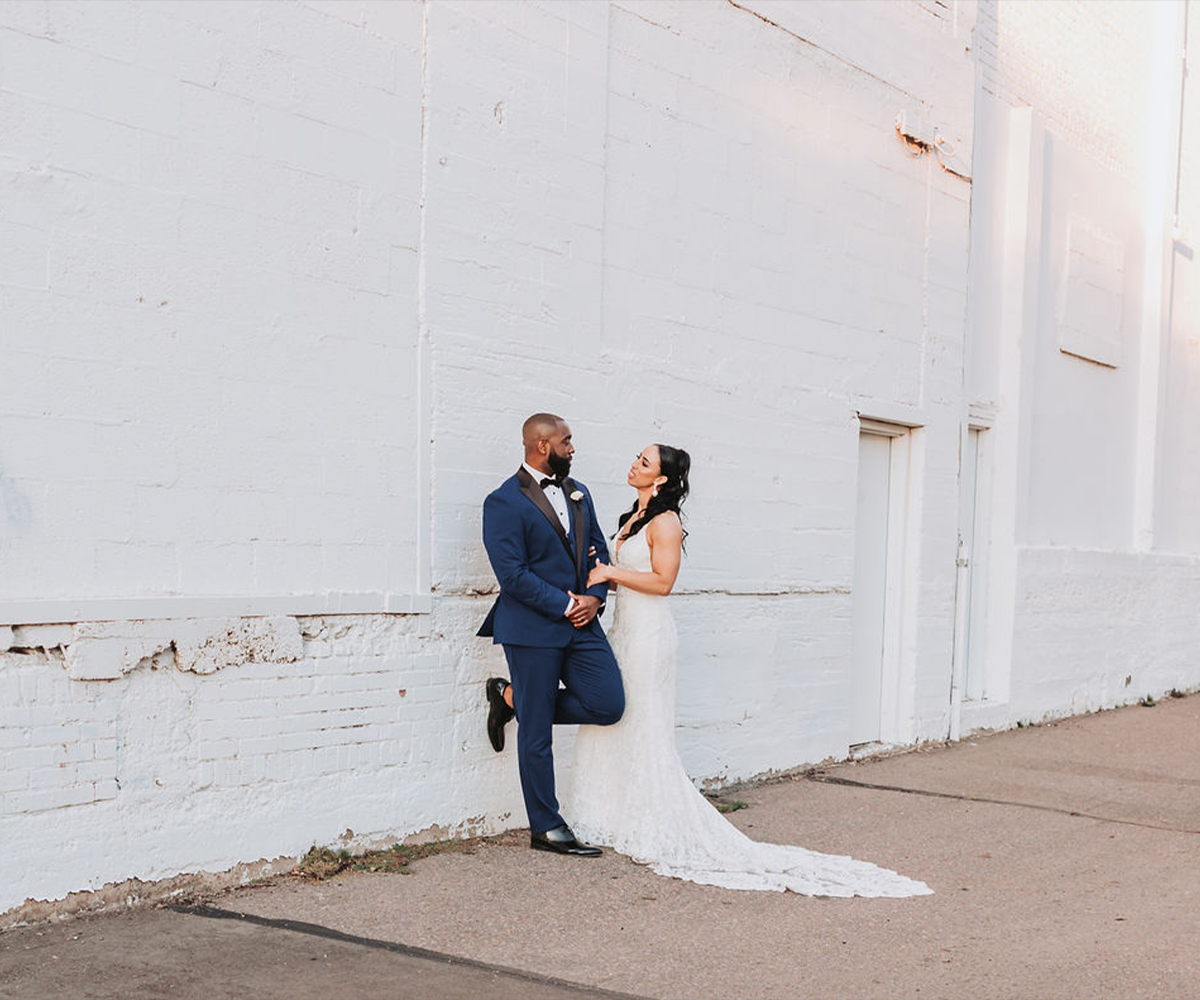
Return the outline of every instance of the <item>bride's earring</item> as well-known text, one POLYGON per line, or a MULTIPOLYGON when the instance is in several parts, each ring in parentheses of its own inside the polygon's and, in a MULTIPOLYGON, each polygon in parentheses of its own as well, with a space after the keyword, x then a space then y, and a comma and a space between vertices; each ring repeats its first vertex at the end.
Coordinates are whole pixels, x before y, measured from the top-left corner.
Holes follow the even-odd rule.
POLYGON ((651 493, 652 497, 658 497, 658 488, 657 484, 652 487, 651 493))

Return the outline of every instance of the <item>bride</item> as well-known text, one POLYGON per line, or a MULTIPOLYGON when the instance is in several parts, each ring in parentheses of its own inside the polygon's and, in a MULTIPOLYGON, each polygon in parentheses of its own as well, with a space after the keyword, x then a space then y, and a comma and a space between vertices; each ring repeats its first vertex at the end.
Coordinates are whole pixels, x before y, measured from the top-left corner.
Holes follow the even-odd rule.
POLYGON ((690 458, 685 450, 651 444, 637 456, 626 477, 638 494, 635 503, 619 520, 612 565, 598 563, 589 575, 588 587, 603 582, 620 589, 609 635, 626 691, 626 713, 615 726, 579 726, 572 788, 566 804, 577 838, 609 846, 667 876, 734 889, 789 890, 810 895, 899 897, 931 893, 923 883, 868 863, 800 848, 753 841, 724 819, 693 785, 677 755, 674 740, 676 631, 668 600, 679 570, 684 536, 679 510, 687 495, 690 458))

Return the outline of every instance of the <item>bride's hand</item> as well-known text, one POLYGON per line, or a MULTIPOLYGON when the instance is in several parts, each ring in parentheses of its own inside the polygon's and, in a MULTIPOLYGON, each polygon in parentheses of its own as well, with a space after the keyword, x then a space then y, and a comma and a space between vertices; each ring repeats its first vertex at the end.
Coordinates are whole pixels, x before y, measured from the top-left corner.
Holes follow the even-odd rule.
POLYGON ((610 566, 598 561, 588 574, 587 585, 588 588, 610 580, 609 573, 610 566))

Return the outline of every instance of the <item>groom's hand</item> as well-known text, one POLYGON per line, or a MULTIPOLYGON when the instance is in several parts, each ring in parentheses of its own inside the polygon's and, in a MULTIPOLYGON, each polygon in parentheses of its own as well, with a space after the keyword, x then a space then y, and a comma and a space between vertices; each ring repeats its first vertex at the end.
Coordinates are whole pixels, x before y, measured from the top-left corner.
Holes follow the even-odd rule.
POLYGON ((575 628, 581 628, 587 625, 596 615, 601 605, 600 600, 593 595, 579 595, 568 591, 569 596, 575 601, 567 616, 575 628))

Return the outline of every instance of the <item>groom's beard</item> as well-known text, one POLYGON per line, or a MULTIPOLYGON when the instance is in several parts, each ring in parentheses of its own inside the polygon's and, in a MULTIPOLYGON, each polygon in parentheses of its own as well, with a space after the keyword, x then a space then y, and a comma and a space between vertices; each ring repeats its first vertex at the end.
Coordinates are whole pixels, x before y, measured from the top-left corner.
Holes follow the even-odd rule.
POLYGON ((547 458, 550 468, 557 478, 563 479, 569 474, 571 463, 571 457, 550 453, 547 458))

